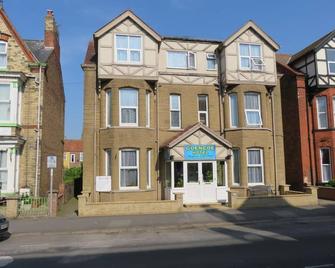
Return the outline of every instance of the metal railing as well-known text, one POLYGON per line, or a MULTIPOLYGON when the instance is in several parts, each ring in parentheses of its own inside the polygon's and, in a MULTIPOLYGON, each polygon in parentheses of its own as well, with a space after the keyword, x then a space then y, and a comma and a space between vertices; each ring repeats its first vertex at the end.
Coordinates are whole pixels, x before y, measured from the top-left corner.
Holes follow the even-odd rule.
POLYGON ((19 201, 18 216, 23 217, 35 217, 48 216, 49 212, 48 202, 48 198, 46 197, 38 197, 26 196, 22 196, 19 201))

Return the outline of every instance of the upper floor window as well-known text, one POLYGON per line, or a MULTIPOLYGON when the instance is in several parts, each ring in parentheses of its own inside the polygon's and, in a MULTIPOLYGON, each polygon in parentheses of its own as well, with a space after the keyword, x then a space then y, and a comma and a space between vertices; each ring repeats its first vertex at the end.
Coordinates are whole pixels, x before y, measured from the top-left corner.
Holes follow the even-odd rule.
POLYGON ((238 127, 238 109, 237 94, 235 93, 233 93, 229 95, 230 113, 230 123, 231 127, 235 128, 238 127))
POLYGON ((240 68, 244 70, 252 70, 261 71, 263 70, 264 62, 262 58, 261 45, 249 44, 241 44, 239 45, 240 51, 240 68))
POLYGON ((130 88, 124 88, 120 90, 120 125, 138 126, 138 90, 130 88))
POLYGON ((70 161, 71 163, 75 163, 76 161, 76 155, 75 154, 71 154, 70 157, 70 161))
POLYGON ((120 189, 134 188, 138 189, 139 185, 139 171, 138 173, 139 166, 138 162, 139 163, 138 159, 139 151, 134 149, 127 149, 125 150, 121 150, 120 153, 120 189))
POLYGON ((208 126, 208 96, 206 95, 199 95, 198 98, 198 121, 208 126))
POLYGON ((7 66, 7 43, 2 41, 0 41, 0 68, 6 68, 7 66))
POLYGON ((261 111, 260 102, 260 94, 256 93, 245 93, 245 110, 246 122, 248 126, 259 127, 262 125, 261 111))
POLYGON ((112 94, 111 90, 107 90, 109 91, 106 91, 106 127, 111 127, 112 123, 112 94))
POLYGON ((140 36, 126 35, 121 35, 117 34, 115 37, 115 43, 116 51, 115 55, 117 63, 123 63, 140 64, 142 60, 142 37, 140 36))
POLYGON ((7 151, 5 150, 0 150, 0 192, 1 190, 5 190, 7 189, 8 171, 7 155, 7 151))
POLYGON ((151 100, 150 96, 150 92, 147 92, 146 95, 146 127, 150 127, 150 98, 151 100))
POLYGON ((195 53, 186 51, 168 51, 167 54, 167 67, 170 68, 190 69, 195 69, 196 67, 196 58, 195 53))
POLYGON ((327 97, 325 96, 320 96, 316 98, 317 106, 318 129, 323 129, 328 128, 327 108, 327 97))
POLYGON ((335 49, 327 49, 326 52, 327 59, 328 69, 329 74, 335 75, 335 49))
POLYGON ((170 127, 173 128, 181 128, 181 118, 180 99, 180 95, 170 95, 170 127))
POLYGON ((0 84, 0 121, 10 121, 11 119, 11 97, 10 95, 11 87, 9 83, 7 84, 0 84))
POLYGON ((321 172, 322 178, 322 182, 327 182, 332 179, 332 173, 331 169, 332 169, 331 165, 331 161, 330 148, 322 148, 320 149, 321 167, 322 167, 321 172))
POLYGON ((79 155, 79 161, 82 162, 83 162, 83 152, 80 152, 79 155))
POLYGON ((216 59, 216 57, 214 53, 207 53, 206 57, 207 61, 207 69, 210 70, 216 70, 217 66, 216 59))
POLYGON ((247 152, 247 156, 248 176, 248 184, 251 185, 259 184, 263 184, 263 151, 260 149, 248 149, 247 152))

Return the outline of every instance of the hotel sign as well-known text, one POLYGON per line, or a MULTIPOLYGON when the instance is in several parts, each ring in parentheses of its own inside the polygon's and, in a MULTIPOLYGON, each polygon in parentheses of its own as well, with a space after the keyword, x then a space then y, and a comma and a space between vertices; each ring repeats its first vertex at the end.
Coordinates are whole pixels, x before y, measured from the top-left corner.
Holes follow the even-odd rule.
POLYGON ((184 159, 187 160, 216 160, 216 146, 214 145, 199 145, 194 144, 190 145, 184 145, 184 159))

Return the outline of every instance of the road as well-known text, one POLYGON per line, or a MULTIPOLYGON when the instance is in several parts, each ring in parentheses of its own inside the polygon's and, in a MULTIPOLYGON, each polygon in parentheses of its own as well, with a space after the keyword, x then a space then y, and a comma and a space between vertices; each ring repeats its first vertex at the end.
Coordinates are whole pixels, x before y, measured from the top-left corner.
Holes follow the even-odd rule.
POLYGON ((131 268, 140 267, 147 268, 174 267, 190 267, 194 268, 201 267, 310 267, 335 267, 335 215, 315 217, 302 217, 298 219, 266 221, 257 221, 253 223, 241 224, 228 223, 222 224, 206 224, 202 226, 178 228, 150 228, 118 232, 84 232, 72 233, 14 234, 0 243, 0 267, 18 267, 22 268, 37 267, 49 268, 56 267, 95 267, 131 268))

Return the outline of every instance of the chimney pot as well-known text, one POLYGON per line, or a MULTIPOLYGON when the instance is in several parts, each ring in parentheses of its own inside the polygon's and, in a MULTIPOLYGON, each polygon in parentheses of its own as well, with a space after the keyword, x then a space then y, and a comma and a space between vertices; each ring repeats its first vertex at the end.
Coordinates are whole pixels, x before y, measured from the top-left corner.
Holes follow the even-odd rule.
POLYGON ((47 14, 53 16, 53 12, 54 14, 53 10, 47 10, 47 14))

